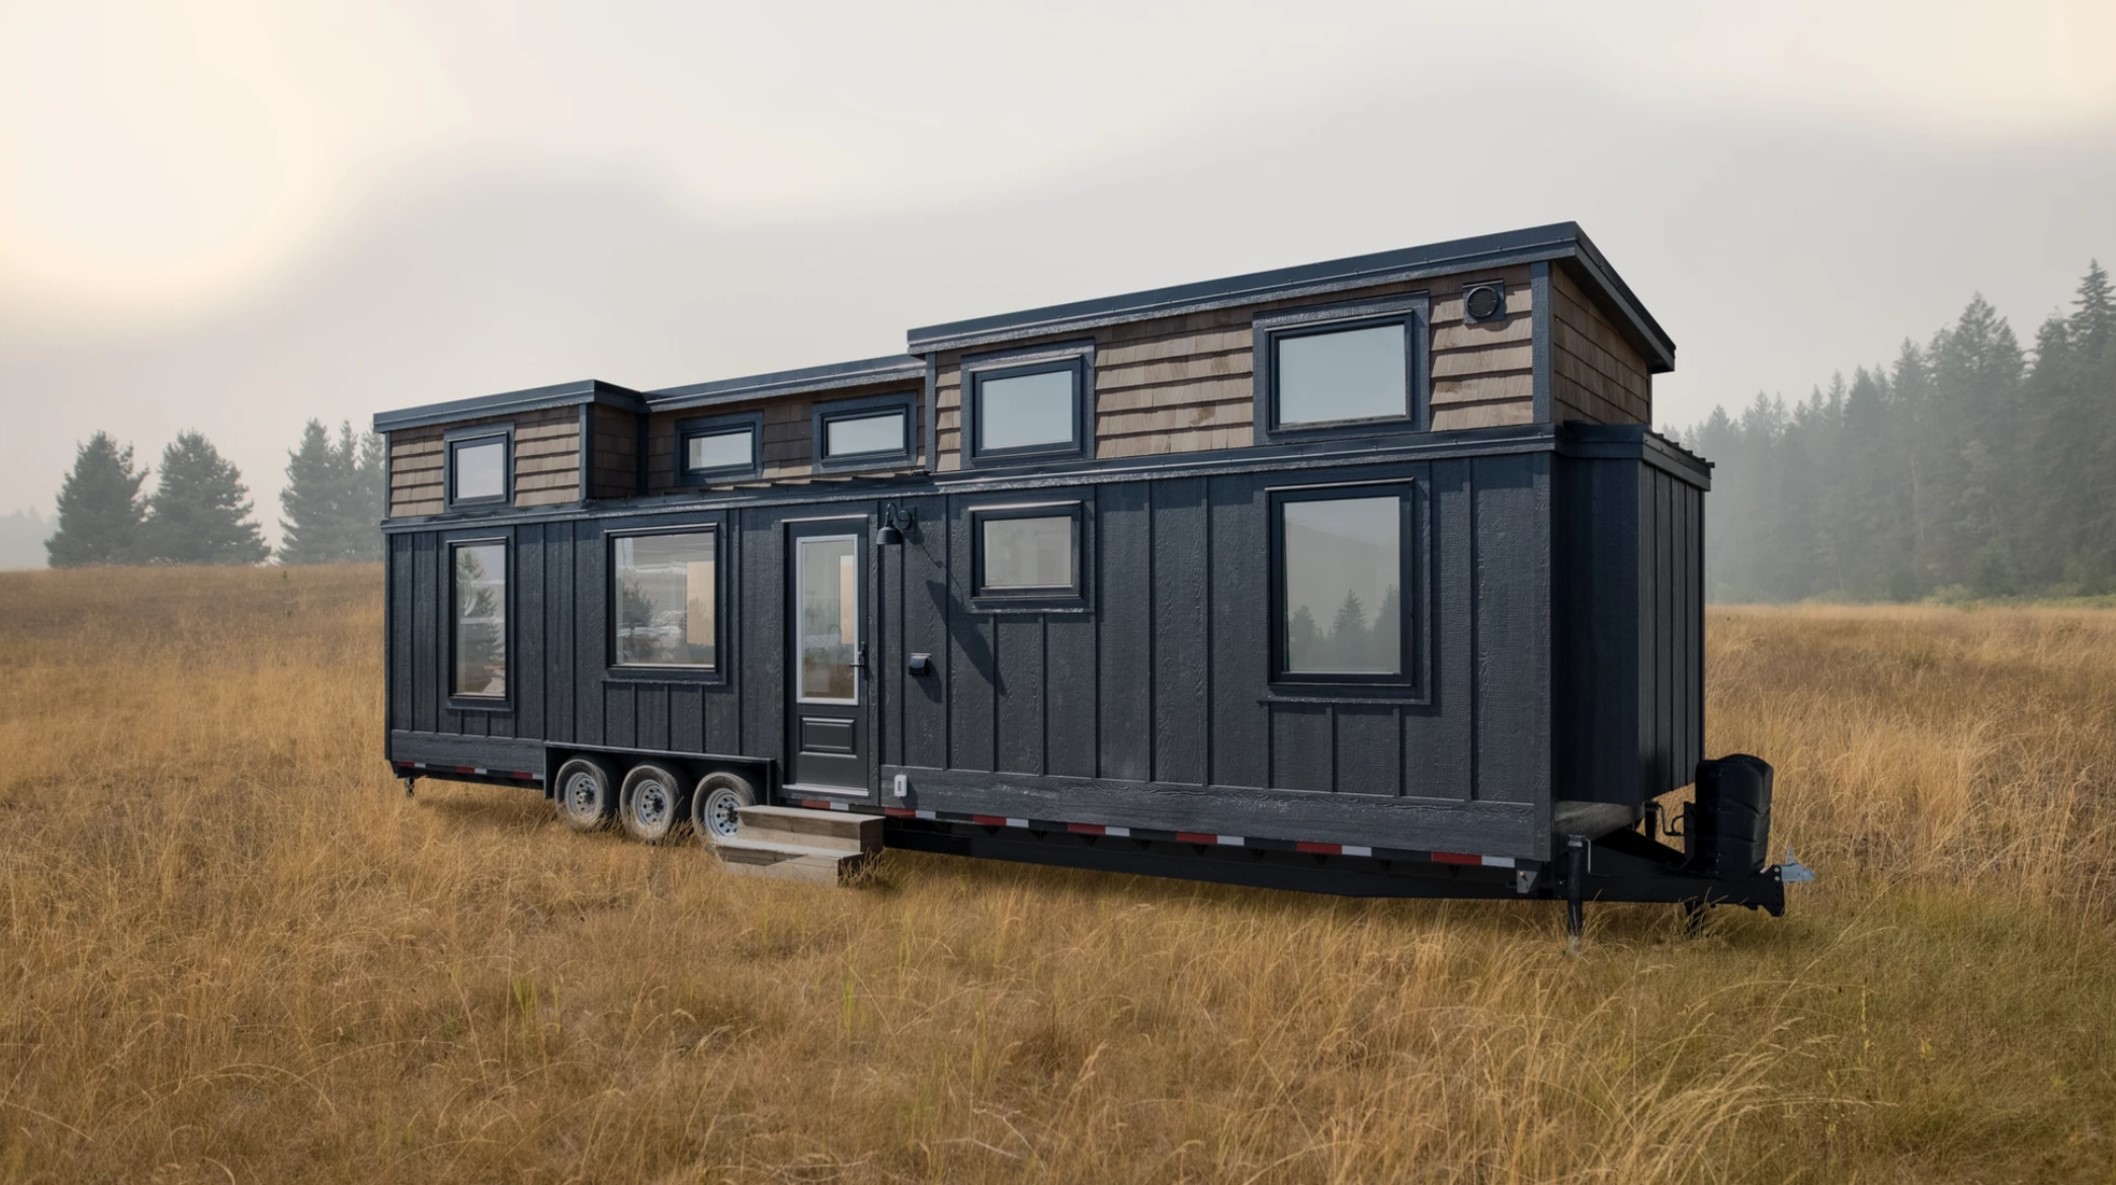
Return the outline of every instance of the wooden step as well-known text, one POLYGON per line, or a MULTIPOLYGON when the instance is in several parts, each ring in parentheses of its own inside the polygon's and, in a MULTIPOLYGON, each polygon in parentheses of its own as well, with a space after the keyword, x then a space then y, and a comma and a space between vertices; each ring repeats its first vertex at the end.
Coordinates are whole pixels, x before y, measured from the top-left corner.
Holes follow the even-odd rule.
POLYGON ((883 816, 853 812, 759 805, 740 808, 740 838, 774 844, 808 847, 846 853, 872 855, 883 847, 883 816))
POLYGON ((736 874, 787 880, 826 886, 836 886, 872 858, 870 853, 751 839, 745 835, 713 843, 713 849, 728 870, 736 874))

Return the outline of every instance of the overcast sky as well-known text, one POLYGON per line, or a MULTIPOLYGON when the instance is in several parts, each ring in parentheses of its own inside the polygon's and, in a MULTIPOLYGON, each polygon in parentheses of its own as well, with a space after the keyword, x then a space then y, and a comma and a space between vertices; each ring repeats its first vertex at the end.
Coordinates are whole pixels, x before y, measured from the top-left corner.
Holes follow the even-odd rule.
POLYGON ((1871 4, 1434 3, 763 4, 201 3, 0 0, 0 400, 0 508, 47 512, 78 441, 106 427, 150 457, 184 427, 202 429, 242 468, 273 535, 287 451, 308 416, 363 425, 379 410, 591 376, 643 388, 896 352, 909 326, 1555 221, 1578 219, 1678 343, 1678 371, 1656 382, 1657 420, 1681 424, 1764 389, 1792 396, 1943 324, 1979 289, 2023 332, 2062 304, 2090 256, 2116 263, 2116 6, 2100 0, 1871 4))

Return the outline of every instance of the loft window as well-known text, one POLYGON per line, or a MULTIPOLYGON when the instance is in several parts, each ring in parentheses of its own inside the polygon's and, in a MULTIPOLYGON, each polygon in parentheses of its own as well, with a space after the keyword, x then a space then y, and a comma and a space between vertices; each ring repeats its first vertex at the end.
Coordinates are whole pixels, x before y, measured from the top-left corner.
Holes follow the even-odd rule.
POLYGON ((717 667, 718 582, 717 531, 710 528, 685 532, 617 536, 612 543, 610 602, 613 625, 613 664, 619 666, 678 667, 711 670, 717 667))
POLYGON ((1017 354, 986 358, 966 365, 963 374, 965 392, 967 459, 972 465, 1079 457, 1088 454, 1089 418, 1086 413, 1091 359, 1089 346, 1073 346, 1055 352, 1044 348, 1028 355, 1017 354))
POLYGON ((907 393, 818 405, 814 414, 815 468, 819 470, 906 467, 912 461, 913 394, 907 393))
POLYGON ((483 505, 502 505, 507 503, 511 465, 511 429, 482 428, 451 433, 445 438, 447 501, 450 508, 483 505))
POLYGON ((502 540, 451 544, 451 595, 453 604, 451 693, 456 697, 469 700, 504 700, 507 693, 507 546, 502 540))
POLYGON ((1293 310, 1258 317, 1254 324, 1256 422, 1261 440, 1296 439, 1311 435, 1341 435, 1393 428, 1417 428, 1422 419, 1424 297, 1293 310))
POLYGON ((1411 683, 1410 555, 1410 489, 1404 485, 1330 488, 1285 493, 1274 497, 1274 677, 1289 682, 1404 684, 1411 683))
POLYGON ((1081 502, 1058 502, 972 509, 973 585, 975 598, 1034 602, 1038 605, 1077 603, 1083 595, 1081 502))
POLYGON ((761 412, 744 415, 687 420, 678 423, 676 469, 680 484, 691 485, 752 479, 761 473, 761 412))

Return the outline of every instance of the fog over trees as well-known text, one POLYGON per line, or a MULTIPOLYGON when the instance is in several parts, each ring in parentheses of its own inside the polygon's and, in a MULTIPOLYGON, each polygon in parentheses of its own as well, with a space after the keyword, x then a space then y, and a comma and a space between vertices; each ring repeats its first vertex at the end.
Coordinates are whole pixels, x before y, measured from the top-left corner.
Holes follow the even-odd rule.
POLYGON ((2116 592, 2116 303, 2108 274, 2096 261, 2081 278, 2068 312, 2051 315, 2024 345, 2006 319, 1980 296, 1923 344, 1906 340, 1893 360, 1860 367, 1793 404, 1762 394, 1737 415, 1719 407, 1706 421, 1672 435, 1717 464, 1707 507, 1707 589, 1715 601, 1777 601, 1813 598, 1909 600, 1927 596, 2088 595, 2116 592))

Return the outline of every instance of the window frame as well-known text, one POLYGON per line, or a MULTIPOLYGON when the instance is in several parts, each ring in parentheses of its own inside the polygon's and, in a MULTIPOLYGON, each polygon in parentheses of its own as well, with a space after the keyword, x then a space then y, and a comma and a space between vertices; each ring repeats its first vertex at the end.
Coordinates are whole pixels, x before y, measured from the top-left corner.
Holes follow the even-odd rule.
POLYGON ((1293 308, 1258 315, 1252 322, 1253 412, 1256 444, 1368 435, 1378 430, 1416 432, 1428 431, 1430 419, 1430 299, 1425 293, 1293 308), (1403 414, 1317 422, 1282 423, 1279 414, 1279 380, 1278 345, 1284 340, 1389 325, 1402 325, 1405 339, 1405 409, 1403 414))
POLYGON ((907 391, 817 403, 812 411, 812 472, 819 473, 871 469, 894 469, 911 467, 915 458, 918 391, 907 391), (901 411, 903 430, 899 448, 831 456, 827 449, 829 425, 838 420, 866 418, 889 411, 901 411))
POLYGON ((511 422, 454 428, 444 432, 443 473, 446 510, 512 506, 514 493, 514 426, 511 422), (501 493, 495 496, 461 497, 457 491, 457 455, 460 449, 495 442, 501 445, 501 493))
POLYGON ((674 462, 675 484, 680 487, 700 487, 712 484, 755 480, 761 477, 763 416, 761 411, 680 419, 675 426, 675 445, 674 462), (688 443, 692 438, 731 434, 745 430, 750 433, 750 458, 747 464, 693 468, 688 466, 688 443))
POLYGON ((1309 697, 1343 700, 1350 696, 1395 702, 1430 702, 1428 585, 1429 565, 1425 550, 1427 505, 1418 478, 1378 478, 1276 488, 1267 491, 1268 573, 1268 684, 1277 699, 1309 697), (1399 594, 1399 672, 1382 674, 1291 671, 1288 667, 1285 507, 1292 504, 1367 499, 1392 495, 1398 500, 1399 594))
POLYGON ((1092 552, 1087 543, 1089 517, 1084 499, 1068 498, 1028 502, 1007 502, 973 506, 966 509, 966 542, 970 575, 970 606, 974 612, 1015 612, 1086 611, 1091 583, 1087 565, 1092 552), (985 583, 985 523, 991 521, 1066 517, 1071 520, 1072 580, 1070 586, 1043 586, 1009 589, 988 589, 985 583))
POLYGON ((966 357, 959 368, 962 429, 959 451, 963 468, 991 468, 1009 464, 1086 459, 1094 456, 1094 342, 1085 341, 966 357), (1071 435, 1068 441, 986 449, 978 444, 983 411, 982 392, 984 382, 1046 373, 1070 373, 1073 379, 1071 435))
POLYGON ((668 525, 613 528, 605 532, 602 553, 604 573, 602 581, 605 678, 620 682, 654 682, 725 683, 732 668, 727 649, 729 638, 726 613, 729 559, 728 537, 722 519, 718 515, 707 521, 668 525), (704 533, 714 536, 714 663, 709 666, 667 663, 622 663, 618 661, 617 635, 621 602, 616 586, 618 570, 615 554, 619 539, 704 533))
POLYGON ((511 712, 517 684, 511 668, 516 653, 515 594, 516 559, 511 535, 477 535, 445 538, 442 545, 446 553, 446 601, 449 607, 446 625, 447 635, 444 677, 447 694, 445 700, 448 710, 458 712, 511 712), (502 646, 506 692, 498 696, 462 693, 456 687, 459 634, 457 615, 456 553, 462 547, 495 546, 501 547, 503 557, 502 646))

